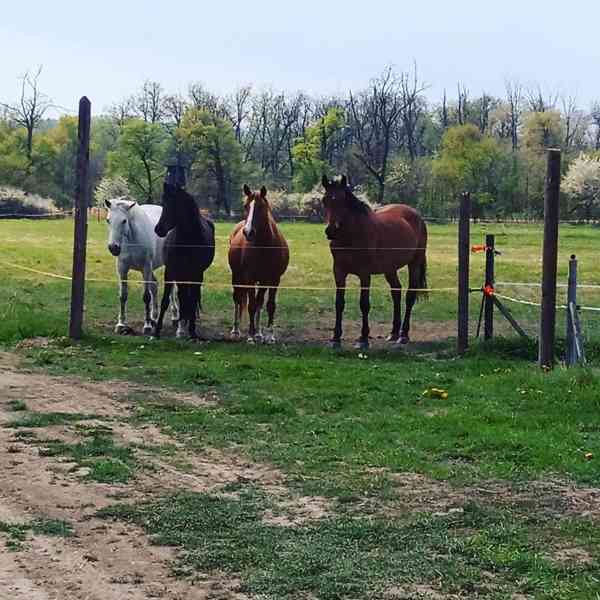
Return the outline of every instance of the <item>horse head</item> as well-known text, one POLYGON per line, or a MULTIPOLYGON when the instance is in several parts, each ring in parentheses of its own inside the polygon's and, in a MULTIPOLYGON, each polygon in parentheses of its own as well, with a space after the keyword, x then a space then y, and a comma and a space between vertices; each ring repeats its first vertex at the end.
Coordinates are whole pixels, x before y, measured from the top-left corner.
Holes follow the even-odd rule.
POLYGON ((106 200, 105 204, 108 210, 107 221, 109 228, 108 251, 117 258, 120 254, 124 241, 131 237, 131 228, 129 223, 131 216, 130 210, 136 205, 136 201, 132 201, 122 198, 110 200, 106 200))
POLYGON ((270 212, 270 206, 267 197, 267 191, 265 186, 262 186, 259 193, 252 192, 248 185, 244 185, 244 193, 246 197, 244 208, 245 214, 245 224, 243 228, 243 234, 248 241, 252 241, 256 238, 257 230, 260 230, 267 224, 270 212))
POLYGON ((199 213, 193 197, 180 187, 166 182, 163 187, 162 204, 162 209, 161 216, 155 228, 155 233, 160 237, 165 237, 170 230, 178 226, 184 229, 191 224, 197 223, 199 213))
POLYGON ((325 232, 328 239, 333 240, 339 236, 340 231, 353 213, 364 213, 368 210, 366 205, 355 196, 349 186, 345 175, 342 176, 339 181, 330 180, 324 174, 321 181, 325 191, 322 201, 325 211, 327 225, 325 232))

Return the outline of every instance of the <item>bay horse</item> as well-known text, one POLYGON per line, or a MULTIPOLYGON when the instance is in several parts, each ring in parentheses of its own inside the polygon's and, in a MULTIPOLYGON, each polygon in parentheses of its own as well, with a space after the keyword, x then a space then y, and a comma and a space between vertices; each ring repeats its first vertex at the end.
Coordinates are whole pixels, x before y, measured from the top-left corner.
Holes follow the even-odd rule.
POLYGON ((325 231, 333 258, 333 268, 336 287, 336 318, 332 344, 335 348, 341 346, 343 313, 345 306, 345 291, 347 275, 352 274, 358 276, 360 283, 360 307, 362 315, 362 327, 358 345, 362 350, 369 347, 369 320, 371 275, 383 273, 389 285, 393 302, 393 322, 388 341, 404 344, 409 342, 410 319, 412 310, 419 294, 423 294, 426 287, 426 263, 427 229, 424 221, 414 208, 401 204, 393 204, 374 210, 355 196, 348 185, 346 176, 342 176, 340 181, 331 181, 323 174, 322 182, 325 192, 323 199, 327 225, 325 231), (406 306, 404 319, 401 323, 401 285, 396 271, 408 264, 409 288, 406 295, 406 306))
MULTIPOLYGON (((152 333, 154 321, 158 315, 158 282, 153 272, 164 265, 164 240, 157 237, 154 229, 159 220, 162 210, 160 206, 152 205, 141 205, 125 196, 104 201, 108 210, 107 221, 109 231, 107 248, 116 259, 116 267, 119 280, 119 292, 120 308, 115 332, 122 334, 133 333, 127 322, 128 274, 131 269, 139 271, 143 274, 144 286, 143 300, 145 305, 144 334, 152 333)), ((173 320, 177 320, 177 302, 173 304, 173 320)))
POLYGON ((267 197, 267 189, 263 186, 258 193, 253 193, 248 186, 244 184, 245 204, 245 220, 237 224, 230 236, 228 259, 232 274, 234 310, 234 322, 231 336, 237 339, 240 335, 240 324, 244 310, 248 306, 249 320, 248 342, 261 341, 272 343, 276 341, 273 328, 276 305, 276 296, 281 277, 286 271, 289 261, 289 250, 286 240, 279 230, 273 217, 267 197), (267 337, 263 337, 260 324, 261 312, 267 288, 268 298, 266 307, 268 316, 267 337))
POLYGON ((164 288, 159 317, 154 330, 154 337, 160 337, 164 315, 168 307, 174 283, 177 282, 177 293, 179 301, 180 320, 187 322, 189 338, 193 340, 197 339, 196 320, 201 301, 201 287, 205 272, 213 262, 215 253, 215 228, 212 222, 202 216, 193 197, 182 188, 170 183, 165 183, 163 189, 161 216, 155 228, 156 234, 162 238, 166 237, 165 244, 165 265, 164 288))

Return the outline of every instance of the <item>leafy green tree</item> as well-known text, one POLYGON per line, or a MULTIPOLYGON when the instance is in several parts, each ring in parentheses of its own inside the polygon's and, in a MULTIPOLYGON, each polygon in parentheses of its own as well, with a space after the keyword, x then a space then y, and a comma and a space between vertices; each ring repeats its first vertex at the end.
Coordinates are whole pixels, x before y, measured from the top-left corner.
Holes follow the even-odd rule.
POLYGON ((502 154, 498 142, 488 135, 482 134, 478 127, 472 124, 450 127, 443 136, 439 155, 432 163, 433 174, 440 184, 445 185, 453 200, 462 190, 471 192, 474 203, 474 213, 480 212, 484 206, 494 201, 497 191, 498 175, 498 167, 502 160, 502 154))
POLYGON ((329 108, 326 114, 313 125, 307 128, 305 136, 297 140, 292 150, 292 155, 295 166, 295 174, 293 182, 294 190, 301 192, 307 192, 313 189, 320 179, 323 173, 329 173, 331 169, 329 159, 331 155, 331 150, 344 126, 344 113, 340 107, 329 108))
POLYGON ((115 150, 108 153, 108 175, 113 176, 120 175, 125 178, 134 196, 144 202, 153 203, 159 198, 160 190, 160 181, 164 178, 167 146, 167 135, 161 125, 136 119, 132 119, 124 125, 115 150))
POLYGON ((217 210, 224 209, 226 213, 230 213, 234 190, 241 188, 241 146, 237 140, 231 123, 213 113, 199 107, 191 107, 186 110, 177 133, 189 161, 192 176, 201 196, 206 194, 214 199, 217 210))
POLYGON ((29 161, 24 150, 26 142, 24 131, 11 126, 4 121, 0 121, 0 183, 14 185, 19 185, 26 176, 29 168, 29 161))

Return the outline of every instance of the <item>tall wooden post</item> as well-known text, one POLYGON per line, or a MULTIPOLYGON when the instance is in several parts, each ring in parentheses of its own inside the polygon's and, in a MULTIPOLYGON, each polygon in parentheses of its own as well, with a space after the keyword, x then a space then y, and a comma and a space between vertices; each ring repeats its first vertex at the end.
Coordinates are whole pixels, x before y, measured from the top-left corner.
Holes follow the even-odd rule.
POLYGON ((575 325, 571 314, 570 305, 572 304, 577 308, 577 260, 575 255, 571 255, 569 263, 567 295, 566 340, 566 364, 569 366, 576 364, 578 356, 577 355, 575 329, 575 325))
POLYGON ((91 113, 91 104, 87 97, 82 97, 79 104, 78 143, 76 170, 76 185, 74 209, 74 235, 72 281, 70 318, 69 329, 69 336, 74 339, 81 339, 83 332, 83 323, 86 263, 87 224, 89 198, 89 152, 91 113))
MULTIPOLYGON (((494 260, 495 262, 495 236, 488 234, 486 237, 486 259, 485 282, 485 286, 493 288, 494 287, 495 269, 494 260)), ((493 297, 485 294, 484 309, 484 339, 488 340, 493 338, 493 322, 494 304, 493 297)))
POLYGON ((468 349, 469 319, 469 272, 470 250, 470 232, 471 200, 469 192, 464 192, 461 198, 459 217, 458 246, 458 317, 457 350, 458 354, 463 354, 468 349))
POLYGON ((559 203, 561 168, 561 150, 551 148, 548 152, 544 200, 544 231, 543 254, 542 292, 538 363, 542 368, 553 368, 555 359, 556 292, 558 248, 559 203))

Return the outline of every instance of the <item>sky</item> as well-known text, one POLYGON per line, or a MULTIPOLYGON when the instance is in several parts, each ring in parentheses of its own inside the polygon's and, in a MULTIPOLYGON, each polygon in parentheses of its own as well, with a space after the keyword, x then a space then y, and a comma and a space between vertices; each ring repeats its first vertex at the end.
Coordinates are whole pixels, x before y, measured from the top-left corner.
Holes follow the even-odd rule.
POLYGON ((474 97, 484 92, 502 96, 506 78, 576 96, 584 109, 600 95, 600 45, 599 40, 600 2, 589 0, 554 1, 522 0, 477 1, 375 0, 352 1, 324 0, 210 1, 105 0, 84 2, 71 0, 24 0, 17 2, 4 0, 0 9, 0 103, 17 99, 21 74, 42 64, 41 88, 56 104, 73 110, 82 94, 88 96, 96 113, 136 91, 146 79, 160 81, 168 92, 185 92, 190 82, 203 82, 212 92, 229 93, 242 84, 252 83, 256 89, 270 88, 324 95, 362 88, 388 65, 407 71, 415 62, 429 98, 436 102, 447 88, 449 97, 454 97, 459 80, 474 97))

